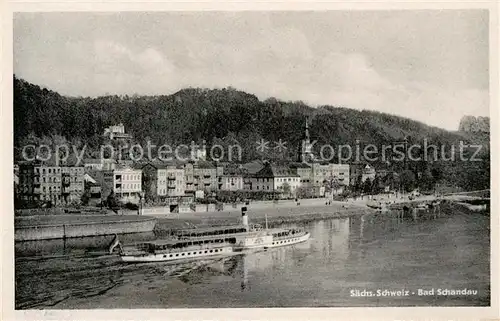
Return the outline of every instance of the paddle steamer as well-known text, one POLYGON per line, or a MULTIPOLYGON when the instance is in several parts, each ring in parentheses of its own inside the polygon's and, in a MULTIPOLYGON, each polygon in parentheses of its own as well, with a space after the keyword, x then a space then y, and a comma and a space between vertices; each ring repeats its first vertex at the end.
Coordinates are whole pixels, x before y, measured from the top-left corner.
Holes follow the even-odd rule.
POLYGON ((191 259, 200 259, 208 257, 217 257, 235 255, 244 251, 259 249, 264 249, 295 244, 306 241, 310 238, 310 233, 299 229, 276 228, 272 229, 267 229, 267 216, 265 229, 257 224, 249 226, 246 207, 242 207, 242 221, 240 225, 183 230, 176 233, 175 237, 167 240, 160 240, 140 243, 135 245, 122 247, 117 240, 109 251, 112 252, 115 246, 120 246, 120 257, 125 262, 148 262, 173 261, 191 259))

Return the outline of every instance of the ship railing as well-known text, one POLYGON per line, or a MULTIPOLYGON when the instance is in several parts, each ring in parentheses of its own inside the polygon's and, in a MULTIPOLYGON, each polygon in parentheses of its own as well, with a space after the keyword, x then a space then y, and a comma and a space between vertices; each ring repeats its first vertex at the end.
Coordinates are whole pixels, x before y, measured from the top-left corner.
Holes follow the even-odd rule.
POLYGON ((227 242, 224 242, 220 243, 211 243, 199 245, 191 245, 181 248, 175 248, 159 249, 155 249, 154 253, 168 254, 172 254, 184 252, 189 251, 195 251, 206 250, 235 245, 232 243, 227 242))

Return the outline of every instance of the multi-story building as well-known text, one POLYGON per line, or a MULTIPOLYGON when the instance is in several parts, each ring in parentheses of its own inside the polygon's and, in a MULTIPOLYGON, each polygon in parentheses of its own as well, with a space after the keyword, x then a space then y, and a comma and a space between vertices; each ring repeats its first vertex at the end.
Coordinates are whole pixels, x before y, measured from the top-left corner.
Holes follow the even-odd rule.
POLYGON ((249 190, 257 191, 280 192, 286 196, 295 195, 297 188, 301 185, 300 176, 288 167, 286 166, 280 166, 267 163, 260 171, 250 177, 250 184, 246 185, 249 190))
POLYGON ((315 163, 311 164, 312 169, 313 185, 319 186, 323 184, 325 180, 331 176, 331 169, 329 165, 330 164, 326 164, 315 163))
POLYGON ((290 169, 296 173, 300 178, 301 185, 305 186, 313 184, 314 179, 313 178, 313 173, 312 168, 310 165, 303 163, 291 163, 290 165, 290 169))
POLYGON ((46 162, 37 161, 21 164, 19 170, 19 184, 18 191, 20 199, 24 200, 41 201, 50 201, 53 205, 68 204, 75 201, 79 201, 84 191, 84 168, 81 166, 59 166, 50 161, 46 162))
POLYGON ((325 181, 329 181, 334 179, 341 185, 346 186, 350 185, 350 166, 347 164, 325 164, 313 163, 312 168, 313 184, 318 186, 323 184, 325 181))
POLYGON ((86 171, 95 171, 112 170, 116 168, 116 160, 112 159, 102 158, 89 158, 91 159, 86 159, 85 158, 83 167, 84 166, 86 171))
POLYGON ((120 200, 123 202, 130 202, 134 203, 139 201, 141 197, 142 187, 142 172, 141 170, 128 167, 124 167, 120 168, 117 168, 113 170, 109 170, 103 171, 103 177, 102 192, 103 198, 107 198, 112 192, 120 200))
POLYGON ((102 171, 103 169, 102 159, 95 159, 91 158, 93 159, 85 159, 84 162, 84 167, 86 171, 102 171))
POLYGON ((218 186, 217 173, 217 169, 214 165, 207 161, 199 161, 194 163, 190 162, 184 164, 185 178, 186 187, 185 192, 191 194, 195 193, 197 191, 213 191, 217 190, 218 186))
POLYGON ((218 177, 218 181, 219 190, 235 191, 239 190, 243 190, 243 175, 241 174, 237 174, 233 175, 225 175, 218 177))
POLYGON ((349 186, 350 184, 350 166, 347 164, 330 164, 331 172, 331 177, 335 179, 340 185, 349 186))
POLYGON ((143 185, 146 195, 153 195, 163 197, 171 197, 184 196, 186 186, 184 169, 173 163, 149 163, 141 167, 143 174, 143 185))
POLYGON ((227 167, 221 170, 220 171, 218 167, 218 177, 217 175, 218 183, 218 189, 220 190, 231 191, 244 190, 244 181, 243 170, 236 168, 229 168, 227 167))

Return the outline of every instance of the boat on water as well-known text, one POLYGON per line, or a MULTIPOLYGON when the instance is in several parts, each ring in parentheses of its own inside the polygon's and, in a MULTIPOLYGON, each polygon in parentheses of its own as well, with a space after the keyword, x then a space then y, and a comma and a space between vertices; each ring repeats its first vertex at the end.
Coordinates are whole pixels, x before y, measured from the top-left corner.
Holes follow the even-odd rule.
MULTIPOLYGON (((310 233, 300 229, 290 228, 281 228, 267 229, 267 216, 265 229, 257 224, 249 226, 246 207, 242 207, 242 221, 240 225, 232 226, 223 226, 206 228, 182 230, 177 232, 173 238, 166 240, 159 240, 141 243, 130 246, 120 246, 120 255, 123 262, 148 262, 171 261, 190 259, 201 259, 209 257, 216 257, 234 255, 244 251, 291 245, 306 241, 310 238, 310 233)), ((111 253, 117 245, 116 241, 110 249, 111 253)))
POLYGON ((120 249, 120 256, 123 262, 155 262, 174 261, 194 259, 200 259, 209 257, 214 258, 232 255, 236 238, 225 235, 221 235, 197 239, 175 240, 176 239, 164 240, 159 240, 139 243, 135 245, 125 246, 120 249))

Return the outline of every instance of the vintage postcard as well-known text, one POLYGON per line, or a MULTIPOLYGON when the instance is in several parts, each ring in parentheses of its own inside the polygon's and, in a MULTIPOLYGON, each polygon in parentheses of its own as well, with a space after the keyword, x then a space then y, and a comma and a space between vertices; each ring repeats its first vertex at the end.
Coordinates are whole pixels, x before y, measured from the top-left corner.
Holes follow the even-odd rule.
POLYGON ((153 4, 11 3, 5 5, 4 56, 2 123, 4 130, 4 182, 3 296, 5 319, 287 319, 378 318, 393 319, 438 318, 498 319, 498 9, 495 2, 478 4, 382 3, 293 3, 202 3, 153 4))

